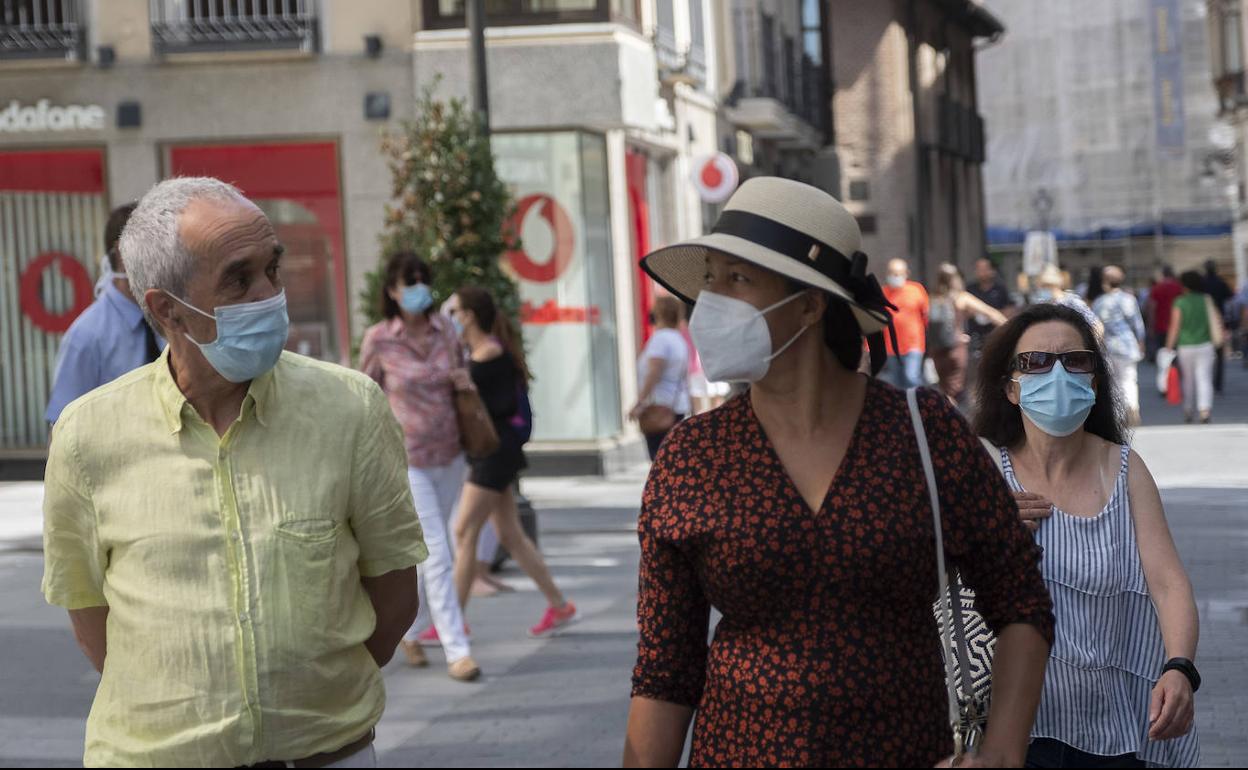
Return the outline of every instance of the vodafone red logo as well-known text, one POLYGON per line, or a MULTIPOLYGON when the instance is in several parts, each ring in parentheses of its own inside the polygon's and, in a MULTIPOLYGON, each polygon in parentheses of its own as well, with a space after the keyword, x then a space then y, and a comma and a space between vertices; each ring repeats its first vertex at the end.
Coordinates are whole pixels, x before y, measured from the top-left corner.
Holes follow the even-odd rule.
POLYGON ((538 193, 526 196, 518 202, 517 209, 507 224, 520 237, 521 247, 507 251, 506 257, 510 265, 521 278, 530 282, 547 283, 555 281, 566 269, 572 260, 575 244, 575 235, 572 222, 566 210, 550 195, 538 193), (532 255, 525 249, 524 226, 530 212, 536 205, 539 215, 550 229, 552 246, 548 254, 532 255))
POLYGON ((93 298, 92 282, 84 266, 70 255, 58 252, 47 252, 39 256, 22 271, 19 283, 19 300, 21 309, 34 325, 46 332, 56 334, 66 332, 72 323, 90 304, 93 298), (54 263, 63 277, 70 281, 73 287, 73 304, 67 311, 58 314, 50 311, 44 304, 42 298, 42 285, 45 272, 54 263))
POLYGON ((735 162, 723 152, 700 158, 694 165, 692 181, 704 201, 710 203, 721 203, 727 200, 737 188, 739 181, 739 173, 735 162))

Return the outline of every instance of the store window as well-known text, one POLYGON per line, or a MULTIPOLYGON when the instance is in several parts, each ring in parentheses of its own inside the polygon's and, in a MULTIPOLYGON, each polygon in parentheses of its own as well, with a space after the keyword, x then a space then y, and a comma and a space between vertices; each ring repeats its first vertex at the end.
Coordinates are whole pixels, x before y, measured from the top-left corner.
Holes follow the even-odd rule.
MULTIPOLYGON (((511 26, 540 24, 600 22, 612 20, 636 25, 640 18, 638 0, 483 0, 488 26, 511 26)), ((423 0, 424 27, 429 29, 463 28, 466 22, 466 0, 423 0)))
POLYGON ((536 376, 531 389, 535 440, 590 440, 615 436, 622 430, 617 337, 605 139, 599 135, 573 131, 544 133, 496 134, 492 140, 500 176, 507 182, 518 204, 512 225, 520 238, 520 247, 506 255, 505 263, 520 286, 523 331, 530 368, 536 376))
POLYGON ((167 154, 167 171, 170 176, 212 176, 236 185, 263 210, 273 224, 279 241, 285 246, 282 274, 286 289, 291 326, 287 348, 304 355, 349 365, 349 334, 346 298, 344 235, 336 144, 326 142, 183 146, 170 147, 167 154))
POLYGON ((93 286, 98 277, 104 225, 108 214, 104 178, 104 153, 100 149, 0 152, 0 450, 31 449, 45 447, 49 433, 44 417, 61 339, 71 323, 94 299, 93 286))

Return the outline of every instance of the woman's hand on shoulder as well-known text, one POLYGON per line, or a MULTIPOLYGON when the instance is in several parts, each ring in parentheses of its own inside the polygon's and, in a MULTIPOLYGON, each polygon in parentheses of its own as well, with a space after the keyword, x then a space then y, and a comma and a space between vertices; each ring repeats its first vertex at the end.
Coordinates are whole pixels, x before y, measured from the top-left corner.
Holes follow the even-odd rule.
POLYGON ((1019 508, 1020 518, 1025 526, 1032 532, 1037 531, 1041 522, 1052 516, 1052 502, 1038 494, 1016 490, 1013 494, 1019 508))

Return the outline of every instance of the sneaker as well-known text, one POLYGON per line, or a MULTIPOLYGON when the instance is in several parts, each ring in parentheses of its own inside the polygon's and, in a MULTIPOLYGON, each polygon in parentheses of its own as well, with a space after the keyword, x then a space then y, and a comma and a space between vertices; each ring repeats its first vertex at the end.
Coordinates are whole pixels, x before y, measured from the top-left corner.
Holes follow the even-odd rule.
POLYGON ((469 682, 474 681, 481 676, 481 671, 475 662, 471 657, 464 657, 448 665, 448 674, 452 679, 462 682, 469 682))
MULTIPOLYGON (((434 626, 431 626, 417 636, 417 640, 420 645, 427 647, 440 647, 441 645, 439 634, 434 626)), ((464 629, 465 636, 471 636, 470 627, 465 622, 464 629)))
POLYGON ((405 657, 407 664, 412 667, 423 668, 430 666, 428 660, 420 644, 402 640, 400 645, 405 657))
POLYGON ((575 606, 572 602, 566 602, 563 608, 548 607, 541 621, 529 630, 529 636, 536 638, 540 638, 553 635, 570 625, 580 620, 580 615, 575 606))

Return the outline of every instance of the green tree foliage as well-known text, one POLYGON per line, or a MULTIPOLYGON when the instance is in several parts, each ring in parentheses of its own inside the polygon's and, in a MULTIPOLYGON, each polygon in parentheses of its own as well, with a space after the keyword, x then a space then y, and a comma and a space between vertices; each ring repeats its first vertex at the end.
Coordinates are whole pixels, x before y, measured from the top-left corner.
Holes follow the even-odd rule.
POLYGON ((368 273, 361 297, 370 324, 380 320, 379 303, 386 261, 392 253, 407 250, 418 254, 433 268, 435 301, 441 303, 463 285, 477 285, 489 290, 504 313, 518 329, 519 299, 517 285, 502 268, 501 258, 505 251, 517 245, 514 234, 506 231, 506 223, 515 209, 510 193, 497 174, 489 141, 477 117, 462 100, 438 101, 428 88, 417 102, 415 120, 403 124, 401 131, 386 133, 381 142, 393 177, 392 202, 386 206, 381 258, 377 270, 368 273))

